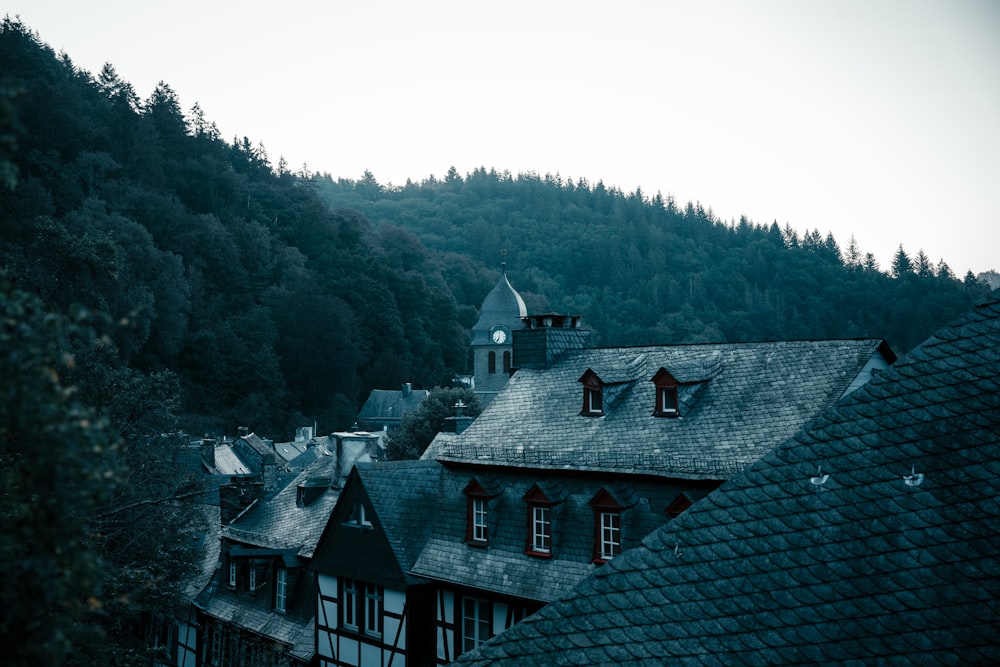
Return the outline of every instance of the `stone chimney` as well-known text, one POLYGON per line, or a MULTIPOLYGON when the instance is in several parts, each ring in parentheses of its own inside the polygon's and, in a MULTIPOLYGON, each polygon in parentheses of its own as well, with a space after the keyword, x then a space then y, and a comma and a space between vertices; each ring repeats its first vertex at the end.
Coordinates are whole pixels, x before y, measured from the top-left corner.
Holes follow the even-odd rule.
POLYGON ((412 389, 412 383, 408 382, 402 385, 401 393, 403 398, 407 398, 411 395, 412 389))
POLYGON ((277 470, 275 454, 269 453, 261 456, 261 475, 263 486, 263 491, 265 495, 277 489, 278 482, 277 477, 277 470))
POLYGON ((590 331, 581 327, 581 318, 577 316, 547 314, 528 316, 522 319, 526 328, 513 331, 513 368, 544 369, 553 363, 565 351, 585 348, 590 331))

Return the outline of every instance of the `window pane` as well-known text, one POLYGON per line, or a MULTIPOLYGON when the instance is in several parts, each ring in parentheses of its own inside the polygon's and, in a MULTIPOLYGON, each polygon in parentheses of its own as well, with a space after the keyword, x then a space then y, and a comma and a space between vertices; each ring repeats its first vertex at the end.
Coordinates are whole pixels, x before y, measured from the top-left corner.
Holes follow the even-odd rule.
POLYGON ((621 549, 620 538, 620 514, 615 512, 602 512, 600 516, 601 524, 600 547, 600 557, 603 559, 610 559, 619 553, 621 549))
POLYGON ((536 552, 547 553, 551 550, 550 510, 547 507, 535 506, 532 509, 532 524, 533 528, 532 543, 532 550, 536 552))
POLYGON ((473 539, 477 541, 487 541, 488 536, 487 527, 487 512, 486 503, 484 499, 475 498, 473 501, 473 539))

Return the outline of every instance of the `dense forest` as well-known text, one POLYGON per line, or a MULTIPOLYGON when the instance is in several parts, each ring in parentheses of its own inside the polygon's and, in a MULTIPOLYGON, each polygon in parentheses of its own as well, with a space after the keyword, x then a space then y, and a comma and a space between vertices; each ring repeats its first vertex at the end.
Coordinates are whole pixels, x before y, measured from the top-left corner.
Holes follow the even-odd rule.
POLYGON ((14 113, 12 160, 17 185, 0 193, 0 262, 14 287, 31 290, 55 313, 79 306, 108 315, 101 349, 78 350, 77 380, 86 401, 123 430, 164 431, 165 399, 175 400, 183 428, 230 432, 239 423, 280 438, 298 424, 318 421, 324 429, 345 428, 372 387, 444 385, 468 368, 467 334, 482 300, 496 280, 503 248, 511 277, 532 310, 580 314, 603 344, 884 336, 901 353, 968 306, 984 288, 970 275, 959 281, 942 259, 933 263, 922 250, 910 257, 901 246, 892 266, 884 270, 850 240, 844 247, 830 235, 742 220, 723 222, 700 205, 547 175, 498 173, 487 169, 383 187, 368 172, 356 180, 337 180, 271 160, 263 145, 245 138, 226 141, 196 104, 185 115, 177 93, 163 82, 143 101, 109 63, 96 76, 76 67, 67 54, 56 55, 29 29, 8 17, 2 28, 3 85, 14 113))
MULTIPOLYGON (((623 344, 878 336, 903 353, 975 301, 988 288, 970 274, 957 279, 944 261, 899 249, 890 267, 882 268, 850 240, 843 246, 830 235, 749 221, 722 221, 700 205, 549 175, 499 173, 484 168, 396 186, 379 184, 369 173, 344 181, 272 161, 262 143, 241 137, 226 141, 196 104, 184 113, 178 94, 163 82, 143 101, 109 63, 96 75, 76 67, 67 54, 56 54, 18 19, 0 23, 0 543, 5 614, 0 630, 11 664, 148 664, 150 618, 171 612, 179 579, 188 569, 198 519, 186 506, 206 493, 172 458, 187 449, 179 432, 230 434, 241 424, 279 440, 296 426, 317 421, 322 431, 347 428, 371 388, 446 386, 469 367, 469 332, 483 298, 498 280, 502 248, 512 280, 532 310, 582 314, 600 344, 623 344)), ((442 409, 408 426, 426 439, 442 409)))

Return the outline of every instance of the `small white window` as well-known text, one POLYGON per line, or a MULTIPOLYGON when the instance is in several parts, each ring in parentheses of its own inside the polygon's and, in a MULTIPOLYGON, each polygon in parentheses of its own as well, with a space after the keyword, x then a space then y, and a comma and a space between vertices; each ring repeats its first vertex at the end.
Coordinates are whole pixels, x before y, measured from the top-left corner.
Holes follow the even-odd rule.
POLYGON ((257 568, 255 564, 251 562, 249 570, 249 590, 253 591, 257 589, 257 568))
POLYGON ((343 594, 341 603, 342 615, 342 623, 343 627, 353 630, 358 630, 359 619, 357 618, 358 598, 358 591, 356 582, 352 579, 348 578, 343 578, 343 594))
POLYGON ((473 541, 486 542, 488 538, 487 515, 487 511, 486 500, 481 498, 472 498, 472 505, 473 535, 473 541))
POLYGON ((531 506, 532 516, 532 552, 546 554, 550 553, 552 540, 551 531, 550 507, 538 505, 531 506))
POLYGON ((276 573, 275 600, 275 608, 277 611, 286 612, 287 596, 287 570, 284 568, 279 568, 276 573))
POLYGON ((383 591, 382 587, 372 583, 365 583, 365 599, 366 607, 365 630, 367 633, 377 636, 381 636, 383 629, 383 591))
POLYGON ((229 564, 229 577, 228 584, 231 588, 235 588, 237 584, 237 564, 235 560, 230 559, 229 564))
POLYGON ((600 549, 599 551, 601 560, 610 560, 621 552, 621 516, 619 512, 600 512, 600 549))

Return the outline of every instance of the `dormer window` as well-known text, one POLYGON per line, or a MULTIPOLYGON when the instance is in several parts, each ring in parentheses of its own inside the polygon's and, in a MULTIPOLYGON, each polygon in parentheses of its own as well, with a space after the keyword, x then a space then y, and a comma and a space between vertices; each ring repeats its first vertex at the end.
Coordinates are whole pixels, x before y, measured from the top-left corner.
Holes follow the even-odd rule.
POLYGON ((655 388, 655 403, 653 415, 657 417, 679 417, 678 391, 679 383, 668 371, 661 367, 657 373, 651 378, 655 388))
POLYGON ((283 567, 279 567, 276 572, 275 599, 275 610, 281 612, 285 612, 287 603, 287 570, 283 567))
POLYGON ((523 499, 527 504, 527 538, 526 553, 533 556, 544 557, 551 557, 553 548, 552 535, 552 521, 553 507, 556 503, 536 484, 525 495, 523 499))
POLYGON ((581 413, 584 416, 599 416, 603 415, 603 385, 599 377, 592 370, 588 369, 579 380, 583 386, 583 407, 581 413))
POLYGON ((475 546, 489 546, 489 502, 492 497, 477 480, 473 479, 463 491, 467 498, 467 518, 466 543, 475 546))
POLYGON ((622 551, 622 513, 624 509, 606 490, 601 489, 589 503, 594 512, 595 529, 593 562, 600 564, 612 559, 622 551))

